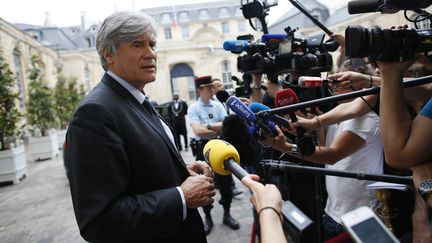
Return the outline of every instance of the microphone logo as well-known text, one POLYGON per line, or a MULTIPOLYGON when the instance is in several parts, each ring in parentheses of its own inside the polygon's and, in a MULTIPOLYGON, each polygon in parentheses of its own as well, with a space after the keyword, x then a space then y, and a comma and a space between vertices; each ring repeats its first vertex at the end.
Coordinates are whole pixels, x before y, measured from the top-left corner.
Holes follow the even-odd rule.
POLYGON ((240 104, 234 99, 233 99, 230 105, 237 108, 244 116, 244 117, 249 118, 251 114, 250 113, 249 111, 248 111, 240 104))
POLYGON ((288 97, 281 99, 277 99, 277 103, 278 107, 286 106, 291 104, 296 103, 294 97, 288 97))
POLYGON ((210 162, 209 155, 210 157, 210 152, 211 148, 209 148, 205 151, 204 156, 204 158, 207 163, 209 164, 210 162))

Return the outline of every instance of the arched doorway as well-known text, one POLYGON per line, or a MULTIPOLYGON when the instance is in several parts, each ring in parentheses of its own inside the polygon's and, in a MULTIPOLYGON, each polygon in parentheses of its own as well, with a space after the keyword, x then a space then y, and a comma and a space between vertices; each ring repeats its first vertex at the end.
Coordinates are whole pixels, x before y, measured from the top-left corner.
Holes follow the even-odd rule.
POLYGON ((194 81, 194 74, 192 68, 188 64, 180 63, 173 66, 170 71, 171 87, 172 91, 178 93, 181 99, 188 101, 196 99, 196 95, 194 81))

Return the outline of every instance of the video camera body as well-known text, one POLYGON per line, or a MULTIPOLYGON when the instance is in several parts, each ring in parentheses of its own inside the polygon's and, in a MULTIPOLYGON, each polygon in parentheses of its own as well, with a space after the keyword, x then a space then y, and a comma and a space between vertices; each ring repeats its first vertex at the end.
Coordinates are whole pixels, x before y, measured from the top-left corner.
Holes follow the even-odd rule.
MULTIPOLYGON (((377 26, 366 28, 359 25, 349 25, 345 31, 346 43, 346 55, 350 58, 358 58, 367 57, 372 60, 385 61, 405 61, 414 57, 416 53, 427 53, 432 51, 432 29, 421 30, 402 28, 382 29, 377 26)), ((419 14, 414 20, 408 18, 405 12, 407 20, 414 23, 416 27, 418 22, 432 19, 431 14, 421 9, 430 6, 432 2, 431 0, 412 0, 408 1, 402 0, 357 0, 348 3, 348 10, 350 14, 373 12, 379 11, 383 13, 394 13, 400 10, 406 11, 411 10, 419 14)))
POLYGON ((307 39, 301 38, 296 38, 294 34, 295 29, 285 28, 286 34, 264 34, 261 39, 256 41, 248 40, 225 41, 224 45, 224 49, 232 52, 236 54, 240 54, 237 60, 237 67, 239 71, 248 74, 265 74, 270 81, 276 83, 278 82, 278 75, 289 73, 296 73, 298 74, 313 70, 319 72, 330 71, 333 63, 329 51, 335 51, 338 47, 338 43, 332 40, 323 43, 324 34, 307 39))

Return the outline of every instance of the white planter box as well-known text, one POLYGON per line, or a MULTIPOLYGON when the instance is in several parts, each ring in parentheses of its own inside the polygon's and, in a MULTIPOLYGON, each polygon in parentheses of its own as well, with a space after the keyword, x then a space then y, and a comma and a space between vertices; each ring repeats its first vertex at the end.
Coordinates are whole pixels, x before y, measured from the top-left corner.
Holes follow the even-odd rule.
POLYGON ((49 135, 50 136, 38 137, 30 137, 29 142, 29 151, 31 160, 34 161, 49 159, 51 159, 59 155, 59 151, 57 138, 57 134, 58 133, 54 132, 49 135))
POLYGON ((0 151, 0 182, 12 181, 15 184, 19 182, 21 178, 27 177, 27 165, 25 152, 24 145, 18 146, 20 147, 9 149, 11 150, 0 151))
POLYGON ((66 135, 67 129, 63 130, 57 130, 57 135, 58 145, 59 149, 63 149, 63 145, 65 141, 65 137, 66 135))

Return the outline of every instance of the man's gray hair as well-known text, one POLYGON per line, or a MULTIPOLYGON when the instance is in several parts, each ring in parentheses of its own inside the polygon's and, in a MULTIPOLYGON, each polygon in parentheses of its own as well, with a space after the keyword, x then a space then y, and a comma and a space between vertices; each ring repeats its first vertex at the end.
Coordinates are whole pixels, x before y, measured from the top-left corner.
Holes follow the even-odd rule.
POLYGON ((156 25, 152 17, 142 12, 126 11, 121 11, 113 14, 106 18, 99 29, 96 39, 96 47, 103 69, 108 71, 108 64, 103 55, 104 48, 112 55, 115 55, 120 43, 130 41, 141 35, 145 34, 155 39, 157 34, 156 25))

